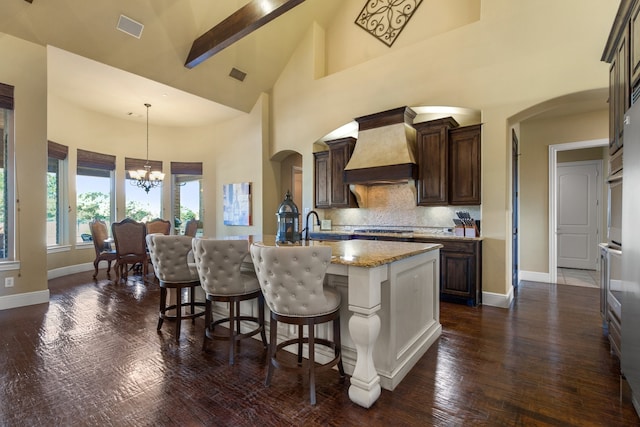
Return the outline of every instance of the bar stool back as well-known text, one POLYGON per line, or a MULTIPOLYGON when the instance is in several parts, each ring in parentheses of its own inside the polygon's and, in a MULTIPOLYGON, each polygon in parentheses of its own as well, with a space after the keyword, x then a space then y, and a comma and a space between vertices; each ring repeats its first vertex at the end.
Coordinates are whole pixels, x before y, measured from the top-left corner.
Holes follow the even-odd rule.
POLYGON ((206 291, 205 314, 205 331, 203 343, 203 350, 205 350, 208 339, 229 341, 229 364, 233 365, 235 360, 235 346, 241 340, 260 333, 265 349, 267 345, 264 323, 264 299, 255 274, 242 268, 242 264, 249 251, 249 244, 247 240, 220 240, 195 238, 193 242, 193 253, 202 288, 206 291), (228 316, 214 321, 212 313, 212 306, 213 302, 225 302, 229 304, 228 316), (258 300, 258 315, 242 315, 240 308, 240 302, 254 299, 258 300), (228 324, 228 332, 215 332, 216 326, 222 324, 228 324), (242 332, 241 322, 254 324, 255 328, 242 332))
POLYGON ((155 274, 159 281, 161 293, 160 300, 159 319, 157 329, 161 329, 164 319, 176 320, 175 339, 179 342, 181 327, 181 320, 190 318, 195 323, 195 318, 204 315, 204 311, 196 312, 195 307, 202 307, 206 304, 195 301, 195 288, 200 285, 195 265, 188 262, 188 257, 192 247, 192 238, 188 236, 155 234, 148 234, 146 238, 149 254, 155 274), (176 289, 176 303, 169 306, 166 305, 167 295, 167 289, 176 289), (189 288, 190 298, 188 303, 182 303, 182 292, 184 288, 189 288), (182 314, 182 307, 190 306, 190 314, 182 314), (167 313, 175 309, 175 315, 167 313))

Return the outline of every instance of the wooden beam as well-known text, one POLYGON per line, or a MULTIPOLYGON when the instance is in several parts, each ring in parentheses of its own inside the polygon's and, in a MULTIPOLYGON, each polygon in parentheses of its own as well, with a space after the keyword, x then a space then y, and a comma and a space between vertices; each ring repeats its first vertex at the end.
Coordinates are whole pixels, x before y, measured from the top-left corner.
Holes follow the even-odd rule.
POLYGON ((280 16, 289 10, 303 2, 305 0, 253 0, 196 39, 193 43, 185 64, 186 68, 192 68, 257 29, 280 16))

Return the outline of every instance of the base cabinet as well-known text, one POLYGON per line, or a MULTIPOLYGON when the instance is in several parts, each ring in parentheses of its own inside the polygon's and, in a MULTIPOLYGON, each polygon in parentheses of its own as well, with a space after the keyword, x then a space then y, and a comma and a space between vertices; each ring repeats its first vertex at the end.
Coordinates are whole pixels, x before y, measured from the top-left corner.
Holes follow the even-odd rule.
POLYGON ((446 239, 415 239, 415 241, 427 243, 438 243, 444 245, 440 250, 440 300, 450 302, 461 303, 471 306, 476 306, 482 304, 482 275, 481 271, 482 261, 482 240, 462 241, 453 241, 446 239))
POLYGON ((440 250, 440 300, 450 302, 465 304, 471 306, 476 306, 482 304, 482 240, 471 239, 459 240, 417 237, 393 237, 367 234, 335 235, 324 233, 312 234, 312 239, 322 240, 355 239, 428 243, 434 243, 444 245, 440 250))

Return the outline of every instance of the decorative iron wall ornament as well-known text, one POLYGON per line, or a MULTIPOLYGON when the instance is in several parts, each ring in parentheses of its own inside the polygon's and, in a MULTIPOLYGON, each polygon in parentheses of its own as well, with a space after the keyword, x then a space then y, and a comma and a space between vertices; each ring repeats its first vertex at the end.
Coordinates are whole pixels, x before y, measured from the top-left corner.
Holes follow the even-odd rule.
POLYGON ((369 33, 390 47, 391 47, 418 7, 422 2, 422 0, 367 0, 355 23, 369 33))

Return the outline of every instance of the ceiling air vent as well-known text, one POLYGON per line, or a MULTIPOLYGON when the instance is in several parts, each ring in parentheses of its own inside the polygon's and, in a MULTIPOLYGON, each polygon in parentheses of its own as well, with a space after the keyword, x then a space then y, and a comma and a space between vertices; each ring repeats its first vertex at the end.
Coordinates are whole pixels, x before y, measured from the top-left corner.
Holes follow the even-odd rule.
POLYGON ((231 77, 241 82, 245 79, 246 75, 246 73, 234 67, 231 71, 229 75, 231 77))
POLYGON ((144 28, 144 25, 124 15, 120 15, 117 26, 117 29, 139 39, 140 39, 142 32, 144 28))

